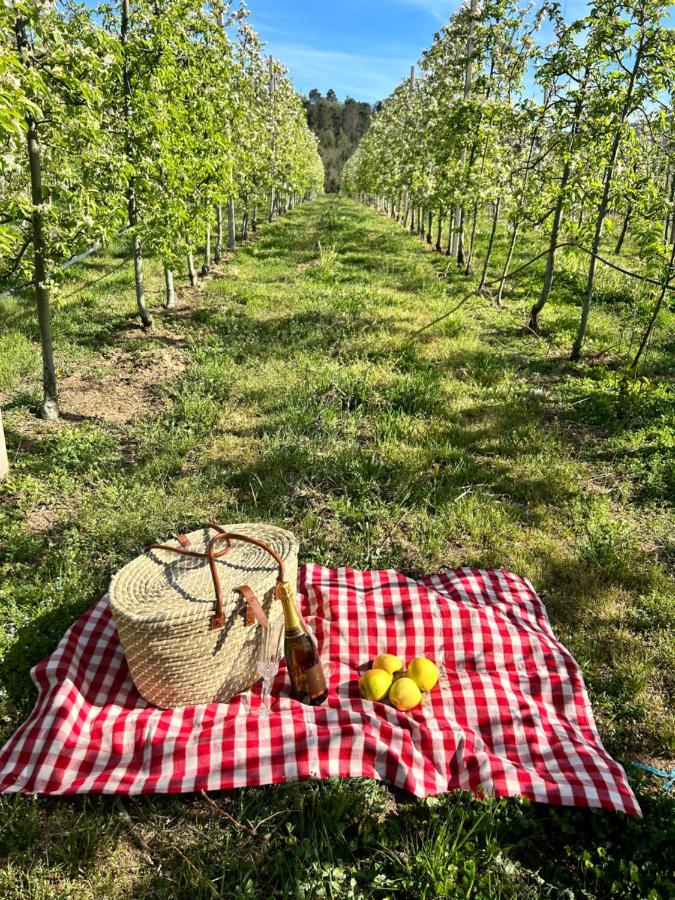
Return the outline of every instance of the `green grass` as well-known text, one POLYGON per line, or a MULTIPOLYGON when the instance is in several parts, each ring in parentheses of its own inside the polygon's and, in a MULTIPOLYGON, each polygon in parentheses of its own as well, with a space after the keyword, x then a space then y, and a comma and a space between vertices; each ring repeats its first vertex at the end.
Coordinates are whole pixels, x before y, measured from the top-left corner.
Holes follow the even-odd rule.
MULTIPOLYGON (((87 261, 64 287, 53 314, 58 367, 66 385, 63 422, 52 425, 35 420, 40 372, 35 316, 28 298, 0 302, 0 385, 12 470, 0 493, 0 641, 3 685, 0 737, 8 737, 35 700, 28 668, 51 650, 68 624, 102 594, 112 573, 147 544, 214 518, 223 522, 262 519, 290 528, 300 536, 303 560, 365 568, 392 567, 417 576, 460 564, 507 567, 532 579, 546 603, 556 631, 583 668, 605 745, 621 760, 658 760, 670 766, 675 755, 673 472, 672 320, 660 326, 641 379, 622 389, 621 366, 646 317, 650 298, 604 272, 583 362, 572 366, 566 358, 576 324, 583 263, 567 253, 540 341, 521 331, 542 271, 535 266, 508 291, 501 311, 487 297, 470 299, 456 314, 416 338, 413 332, 456 303, 472 284, 453 271, 395 224, 346 200, 326 197, 267 228, 197 292, 185 290, 177 313, 159 313, 152 334, 135 328, 130 266, 118 267, 126 250, 87 261), (75 389, 99 390, 103 403, 114 385, 123 384, 127 413, 102 421, 93 402, 83 408, 75 389)), ((256 838, 223 818, 200 797, 128 800, 128 816, 110 797, 46 801, 0 798, 0 895, 13 898, 232 897, 667 897, 674 891, 675 804, 631 770, 646 815, 643 822, 605 813, 559 809, 452 794, 422 804, 369 781, 310 783, 221 793, 218 801, 231 815, 259 830, 256 838)), ((162 271, 152 259, 147 265, 150 289, 158 305, 162 271)), ((533 252, 525 243, 514 266, 533 252)))

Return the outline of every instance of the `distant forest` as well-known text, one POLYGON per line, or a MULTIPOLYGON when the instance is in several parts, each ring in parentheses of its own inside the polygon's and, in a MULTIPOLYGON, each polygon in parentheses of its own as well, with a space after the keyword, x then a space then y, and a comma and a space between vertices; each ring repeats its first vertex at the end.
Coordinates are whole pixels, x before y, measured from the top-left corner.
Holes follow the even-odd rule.
POLYGON ((319 150, 325 167, 325 191, 330 192, 338 192, 340 188, 342 171, 346 162, 351 156, 370 124, 373 111, 369 103, 357 101, 349 97, 343 102, 339 101, 334 91, 330 88, 325 97, 316 89, 312 89, 304 101, 309 127, 319 138, 319 150))

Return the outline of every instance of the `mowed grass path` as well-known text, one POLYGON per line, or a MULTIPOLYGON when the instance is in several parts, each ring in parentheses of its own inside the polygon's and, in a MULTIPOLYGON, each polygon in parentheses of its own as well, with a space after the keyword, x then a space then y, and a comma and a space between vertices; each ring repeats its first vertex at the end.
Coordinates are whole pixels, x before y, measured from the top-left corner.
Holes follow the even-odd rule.
MULTIPOLYGON (((155 328, 146 336, 134 324, 131 271, 118 255, 88 261, 63 289, 54 320, 65 420, 53 426, 36 421, 30 407, 40 398, 35 316, 28 298, 0 302, 0 391, 12 465, 10 480, 0 490, 0 614, 2 618, 3 738, 15 728, 35 699, 28 668, 50 651, 70 622, 105 591, 110 574, 152 542, 208 521, 272 520, 300 536, 302 560, 364 568, 396 568, 415 576, 462 564, 506 567, 530 578, 542 594, 557 634, 582 665, 605 744, 625 763, 637 758, 673 765, 675 680, 672 499, 672 346, 666 333, 654 344, 649 364, 658 375, 619 400, 618 378, 608 349, 620 345, 631 325, 631 308, 608 292, 594 312, 586 361, 572 367, 564 358, 575 322, 574 273, 561 276, 557 303, 546 311, 544 340, 523 335, 521 326, 537 285, 536 272, 519 282, 500 309, 475 296, 442 324, 415 337, 415 331, 456 304, 470 285, 395 224, 349 201, 327 196, 266 228, 195 292, 184 289, 178 311, 158 314, 155 328)), ((229 792, 218 801, 241 822, 262 823, 258 839, 218 815, 202 798, 141 798, 121 808, 109 797, 48 801, 0 798, 0 895, 10 897, 407 897, 578 896, 668 896, 675 862, 675 805, 632 771, 646 814, 644 823, 587 811, 559 810, 452 795, 421 804, 367 781, 313 783, 229 792)), ((148 261, 149 290, 161 291, 160 267, 148 261)))

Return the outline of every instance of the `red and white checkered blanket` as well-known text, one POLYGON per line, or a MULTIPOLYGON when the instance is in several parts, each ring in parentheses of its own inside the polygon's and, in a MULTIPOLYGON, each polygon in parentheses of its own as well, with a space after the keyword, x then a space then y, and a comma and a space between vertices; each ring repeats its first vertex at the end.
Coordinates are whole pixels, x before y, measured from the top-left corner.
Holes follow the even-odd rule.
POLYGON ((579 667, 553 634, 543 605, 527 580, 503 571, 458 570, 416 581, 394 571, 366 572, 306 565, 300 575, 304 614, 317 636, 330 681, 329 699, 320 707, 305 706, 290 697, 288 676, 283 666, 276 678, 271 715, 258 717, 260 685, 228 702, 171 710, 153 709, 134 689, 105 597, 73 624, 52 655, 31 670, 39 695, 34 711, 0 752, 1 791, 46 794, 187 792, 259 785, 299 779, 362 776, 384 780, 421 797, 459 789, 557 804, 608 808, 638 815, 640 811, 623 770, 602 748, 579 667), (423 654, 437 661, 442 677, 426 703, 408 713, 358 697, 359 669, 384 650, 408 660, 423 654))

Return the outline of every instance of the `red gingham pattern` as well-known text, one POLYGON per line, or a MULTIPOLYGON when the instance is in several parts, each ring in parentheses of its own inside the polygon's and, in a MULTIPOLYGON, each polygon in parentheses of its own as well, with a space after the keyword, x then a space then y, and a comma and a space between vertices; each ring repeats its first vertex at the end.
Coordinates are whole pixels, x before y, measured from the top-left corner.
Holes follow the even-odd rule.
POLYGON ((365 572, 306 565, 300 575, 304 616, 316 634, 330 681, 329 700, 320 707, 305 706, 290 697, 288 676, 283 666, 275 682, 271 716, 258 717, 259 685, 229 702, 169 710, 153 709, 134 689, 105 597, 72 625, 52 655, 31 670, 39 695, 34 711, 0 752, 1 791, 44 794, 105 793, 174 793, 231 788, 313 778, 364 776, 384 780, 422 798, 457 788, 501 796, 522 796, 545 803, 607 808, 640 815, 640 811, 623 769, 605 752, 596 729, 581 673, 574 659, 553 635, 544 607, 528 581, 507 572, 460 569, 416 582, 395 571, 365 572), (419 654, 435 659, 442 675, 425 704, 407 713, 359 698, 357 685, 360 672, 379 652, 393 652, 408 661, 419 654))

